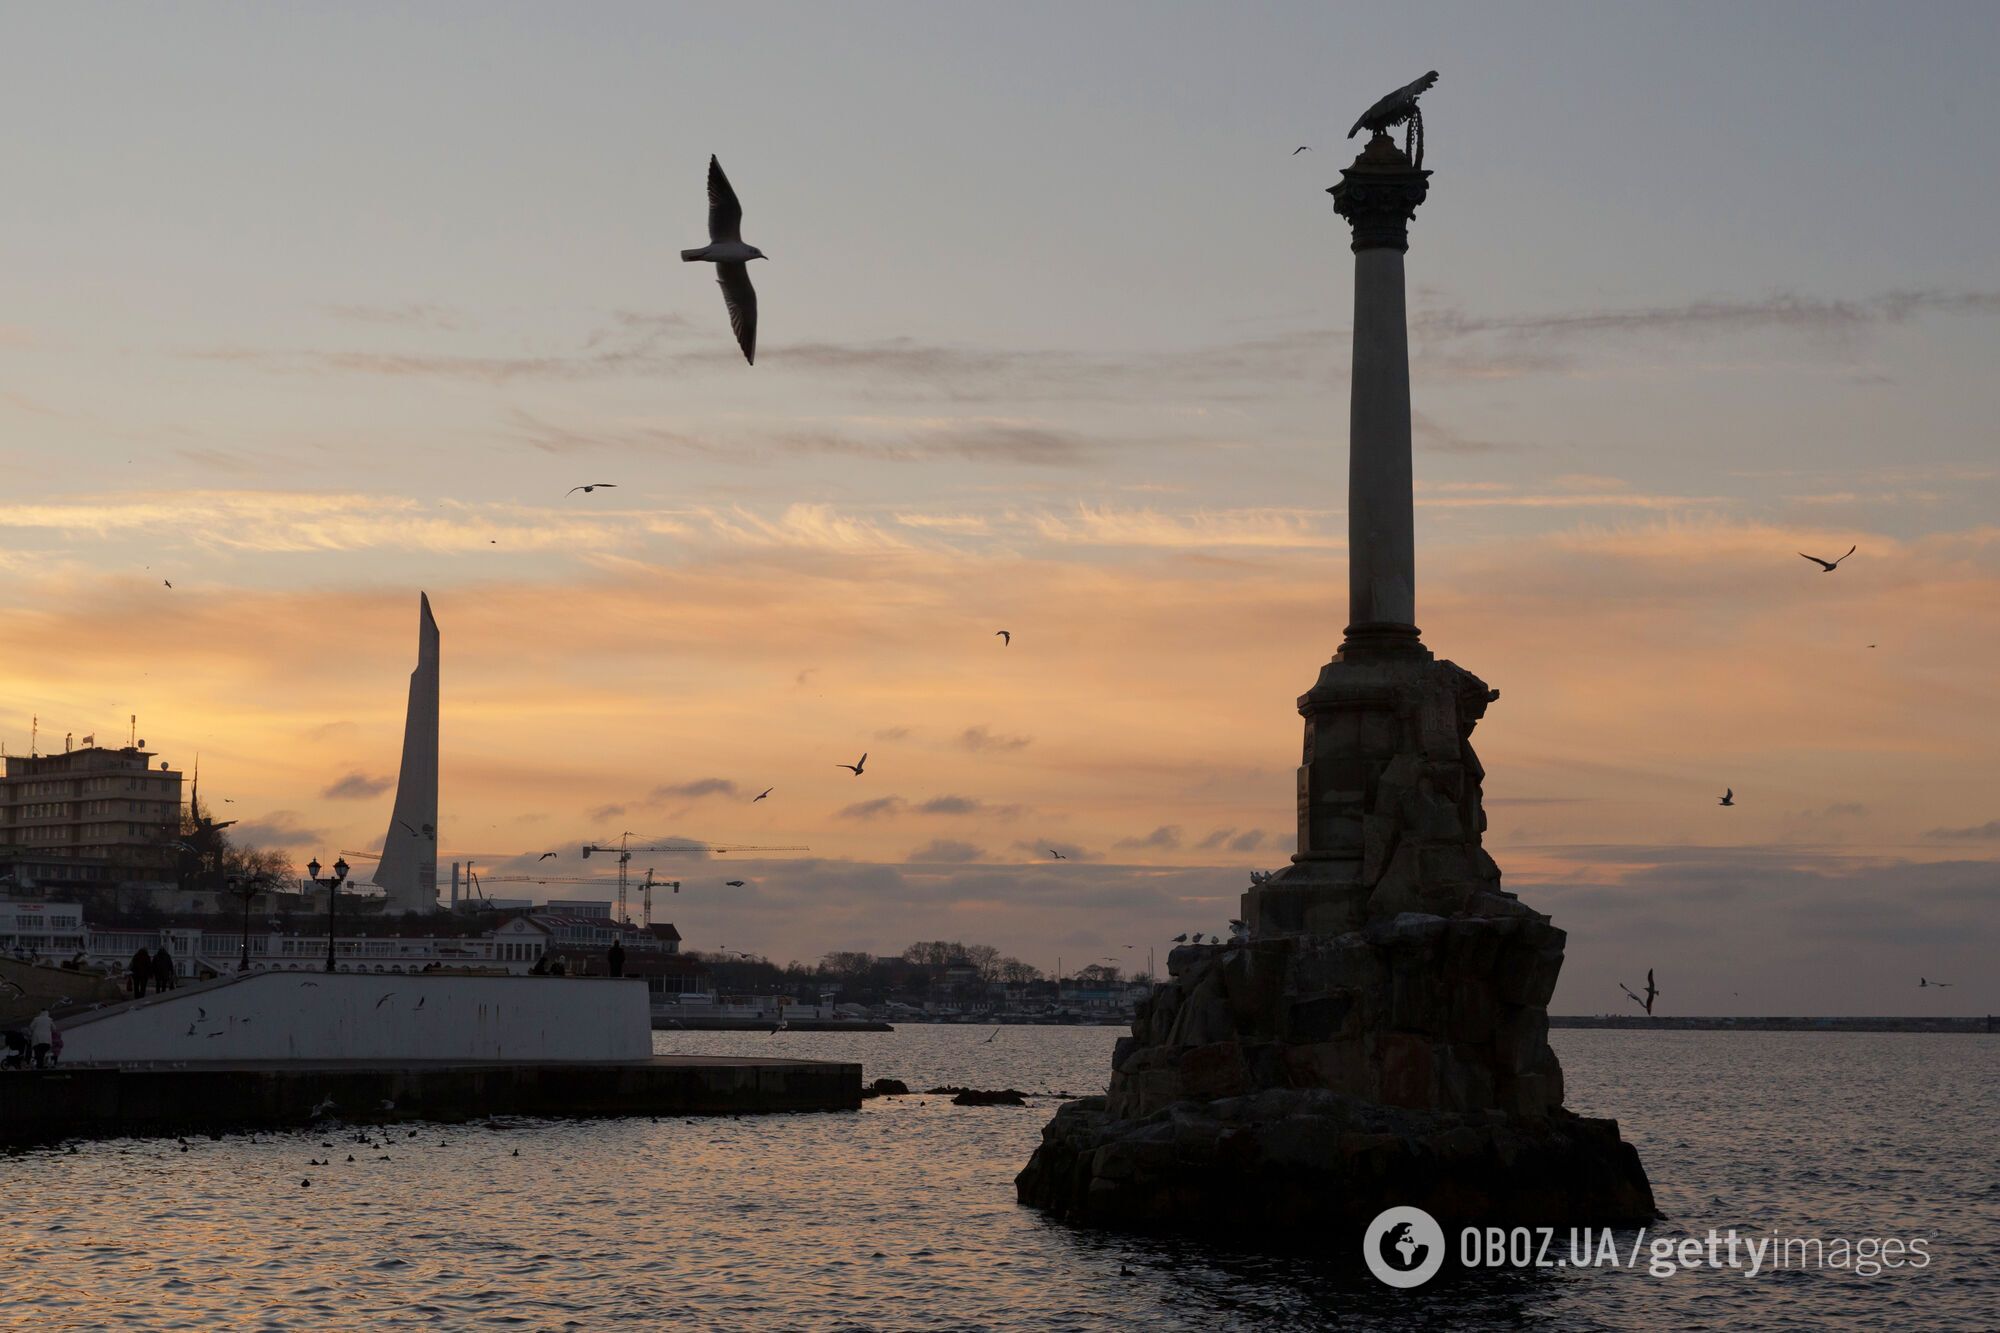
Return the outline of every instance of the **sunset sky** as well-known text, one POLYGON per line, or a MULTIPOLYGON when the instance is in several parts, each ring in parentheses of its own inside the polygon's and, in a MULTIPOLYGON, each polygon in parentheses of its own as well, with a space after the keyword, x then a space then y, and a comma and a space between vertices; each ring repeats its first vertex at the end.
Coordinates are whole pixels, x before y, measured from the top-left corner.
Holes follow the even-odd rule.
POLYGON ((0 740, 139 733, 240 817, 246 839, 308 858, 381 844, 423 589, 443 630, 443 855, 500 874, 620 834, 810 845, 811 854, 719 864, 641 858, 687 887, 662 908, 690 942, 794 959, 940 937, 989 942, 1045 968, 1138 958, 1180 931, 1223 929, 1252 871, 1290 855, 1302 694, 1344 625, 1349 250, 1328 198, 1360 110, 1426 69, 1430 190, 1409 253, 1420 612, 1426 642, 1502 691, 1479 731, 1493 851, 1512 889, 1571 933, 1556 1012, 1629 1008, 1615 985, 1657 969, 1666 1013, 1989 1013, 2000 946, 2000 172, 2000 9, 1970 5, 1160 7, 1109 5, 43 7, 0 16, 0 740), (712 272, 676 255, 706 241, 703 172, 716 152, 742 196, 762 307, 758 365, 736 353, 712 272), (1798 558, 1861 549, 1832 577, 1798 558))

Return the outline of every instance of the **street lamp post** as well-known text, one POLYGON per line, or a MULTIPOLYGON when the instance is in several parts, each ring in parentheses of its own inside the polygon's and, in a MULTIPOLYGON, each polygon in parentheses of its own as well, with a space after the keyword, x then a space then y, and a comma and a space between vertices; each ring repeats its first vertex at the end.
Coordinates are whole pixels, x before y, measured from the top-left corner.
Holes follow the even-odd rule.
POLYGON ((241 897, 243 907, 241 948, 238 971, 243 974, 249 970, 248 926, 251 904, 255 894, 262 886, 262 876, 226 875, 226 882, 231 890, 241 897))
POLYGON ((326 971, 332 974, 336 969, 336 906, 338 889, 348 875, 350 868, 343 858, 337 860, 332 869, 333 873, 330 878, 322 880, 319 875, 321 867, 316 858, 308 863, 308 874, 314 883, 326 887, 328 891, 329 922, 328 927, 328 949, 326 971))

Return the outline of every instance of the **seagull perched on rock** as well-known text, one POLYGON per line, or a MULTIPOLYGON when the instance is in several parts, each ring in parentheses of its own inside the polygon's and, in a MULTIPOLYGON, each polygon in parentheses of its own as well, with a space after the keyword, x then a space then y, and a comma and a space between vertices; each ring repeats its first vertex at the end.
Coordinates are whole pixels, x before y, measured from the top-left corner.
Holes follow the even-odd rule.
POLYGON ((865 751, 856 764, 837 764, 836 766, 848 769, 857 777, 862 775, 868 755, 865 751))
POLYGON ((565 494, 572 494, 579 490, 588 494, 599 488, 616 488, 617 484, 601 482, 574 486, 565 494))
POLYGON ((741 241, 742 207, 717 158, 712 155, 708 175, 710 245, 680 252, 684 261, 714 262, 733 331, 747 362, 754 365, 757 318, 757 298, 746 268, 749 260, 769 258, 760 250, 741 241))
POLYGON ((1733 799, 1733 788, 1727 788, 1724 794, 1718 801, 1719 806, 1726 807, 1732 807, 1736 804, 1733 799))
POLYGON ((1188 942, 1188 936, 1185 932, 1174 937, 1171 942, 1178 944, 1183 944, 1188 942))
POLYGON ((1800 552, 1801 557, 1821 566, 1823 572, 1830 573, 1835 571, 1839 564, 1854 553, 1859 547, 1851 545, 1849 552, 1830 562, 1823 559, 1800 552))

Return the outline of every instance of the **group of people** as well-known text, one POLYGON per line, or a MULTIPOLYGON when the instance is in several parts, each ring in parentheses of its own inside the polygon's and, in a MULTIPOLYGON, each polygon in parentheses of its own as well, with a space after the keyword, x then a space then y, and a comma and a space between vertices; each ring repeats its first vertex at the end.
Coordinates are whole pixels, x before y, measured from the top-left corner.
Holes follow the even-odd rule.
POLYGON ((0 1057, 0 1064, 10 1067, 49 1068, 58 1061, 62 1048, 60 1032, 55 1028, 51 1013, 44 1007, 28 1023, 25 1029, 7 1031, 4 1035, 6 1048, 4 1057, 0 1057))
MULTIPOLYGON (((532 975, 570 976, 571 972, 570 961, 563 955, 552 950, 543 952, 530 970, 532 975)), ((606 955, 607 974, 611 977, 622 977, 625 958, 625 952, 620 944, 614 940, 606 955)))
POLYGON ((150 983, 157 992, 163 992, 176 988, 178 983, 174 962, 164 943, 151 953, 142 945, 135 952, 128 965, 128 980, 133 998, 144 998, 150 983))

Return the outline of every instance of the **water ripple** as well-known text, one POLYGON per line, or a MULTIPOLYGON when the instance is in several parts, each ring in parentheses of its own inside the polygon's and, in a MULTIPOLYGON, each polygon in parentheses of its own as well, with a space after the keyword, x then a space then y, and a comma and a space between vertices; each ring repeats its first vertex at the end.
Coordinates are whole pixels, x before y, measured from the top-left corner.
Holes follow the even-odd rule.
POLYGON ((1177 1240, 1075 1231, 1013 1205, 1012 1186, 1061 1090, 1101 1088, 1113 1030, 1009 1029, 989 1045, 986 1029, 913 1027, 891 1034, 657 1034, 659 1050, 850 1059, 911 1084, 1031 1087, 1045 1093, 1026 1108, 958 1108, 936 1097, 873 1100, 859 1114, 586 1122, 512 1121, 399 1133, 382 1156, 318 1131, 210 1140, 115 1140, 0 1159, 0 1246, 10 1256, 0 1323, 41 1328, 595 1327, 958 1331, 1407 1329, 1498 1324, 1547 1328, 1994 1326, 2000 1291, 1989 1261, 2000 1238, 2000 1189, 1987 1130, 2000 1112, 2000 1041, 1981 1037, 1863 1034, 1556 1032, 1576 1108, 1618 1116, 1647 1163, 1673 1239, 1709 1231, 1932 1238, 1932 1267, 1866 1279, 1839 1272, 1685 1273, 1664 1280, 1616 1269, 1484 1273, 1402 1293, 1378 1286, 1345 1257, 1278 1260, 1177 1240))

